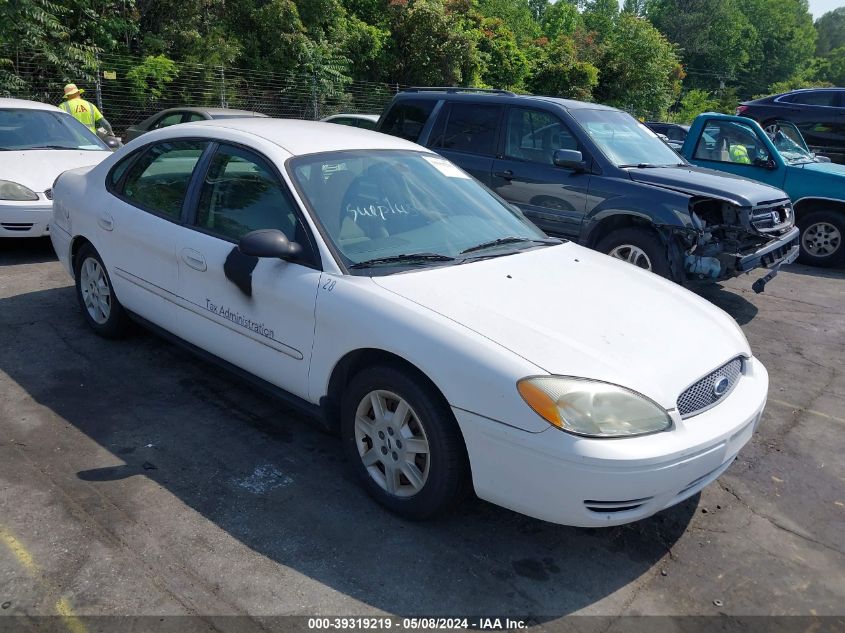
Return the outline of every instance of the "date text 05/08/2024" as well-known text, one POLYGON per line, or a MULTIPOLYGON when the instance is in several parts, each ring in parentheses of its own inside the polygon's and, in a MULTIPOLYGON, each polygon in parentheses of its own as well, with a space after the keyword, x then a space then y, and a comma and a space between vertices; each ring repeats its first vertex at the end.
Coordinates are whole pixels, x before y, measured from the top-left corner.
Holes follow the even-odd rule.
POLYGON ((404 618, 382 617, 319 617, 308 619, 308 630, 388 630, 392 629, 401 630, 463 630, 467 629, 482 630, 515 630, 527 628, 527 623, 523 620, 510 618, 490 617, 463 618, 421 617, 404 618))

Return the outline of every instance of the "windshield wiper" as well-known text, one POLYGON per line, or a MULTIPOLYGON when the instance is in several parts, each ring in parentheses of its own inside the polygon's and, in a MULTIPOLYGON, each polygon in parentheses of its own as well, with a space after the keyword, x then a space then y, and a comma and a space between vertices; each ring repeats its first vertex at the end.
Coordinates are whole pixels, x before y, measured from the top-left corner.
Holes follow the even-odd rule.
POLYGON ((24 148, 29 150, 46 149, 72 150, 76 150, 80 148, 75 147, 71 147, 59 145, 53 145, 47 144, 49 145, 37 145, 24 148))
POLYGON ((528 238, 512 236, 513 237, 507 237, 499 238, 461 250, 460 254, 465 254, 490 248, 501 245, 514 243, 531 242, 545 244, 554 244, 559 243, 559 240, 549 239, 528 238))
POLYGON ((376 265, 387 264, 419 263, 435 261, 454 261, 454 257, 436 253, 412 253, 410 254, 401 254, 371 259, 355 263, 348 266, 349 269, 354 269, 365 268, 376 265))

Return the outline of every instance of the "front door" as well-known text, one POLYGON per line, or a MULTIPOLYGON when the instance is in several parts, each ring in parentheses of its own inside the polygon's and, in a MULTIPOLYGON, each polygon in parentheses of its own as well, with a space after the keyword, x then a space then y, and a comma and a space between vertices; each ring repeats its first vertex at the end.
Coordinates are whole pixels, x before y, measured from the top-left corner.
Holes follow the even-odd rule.
POLYGON ((576 138, 561 120, 552 114, 544 111, 525 108, 512 108, 507 112, 502 154, 493 163, 492 186, 494 191, 508 201, 520 207, 528 218, 546 233, 575 238, 579 236, 586 209, 591 174, 555 166, 553 160, 555 149, 569 149, 583 151, 576 138))
POLYGON ((706 122, 693 154, 692 162, 700 166, 730 173, 771 185, 782 189, 785 180, 786 168, 781 157, 772 154, 767 146, 754 129, 747 124, 735 121, 714 119, 706 122))
POLYGON ((176 246, 181 304, 178 327, 182 338, 251 373, 300 397, 307 397, 307 379, 313 339, 315 302, 321 273, 315 262, 313 243, 286 187, 268 160, 253 151, 221 143, 216 149, 196 194, 197 203, 192 225, 181 230, 176 246), (302 261, 297 263, 271 258, 255 258, 241 255, 236 242, 245 234, 256 229, 277 229, 303 246, 302 261))

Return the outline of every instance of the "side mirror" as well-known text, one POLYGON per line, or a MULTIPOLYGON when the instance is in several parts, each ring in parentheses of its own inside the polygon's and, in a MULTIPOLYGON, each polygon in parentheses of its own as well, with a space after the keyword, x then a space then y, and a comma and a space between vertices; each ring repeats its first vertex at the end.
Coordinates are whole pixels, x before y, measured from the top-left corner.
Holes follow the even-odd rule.
POLYGON ((777 170, 778 167, 776 163, 773 159, 769 158, 769 159, 765 161, 764 166, 767 170, 771 170, 772 171, 777 170))
POLYGON ((828 163, 832 162, 830 158, 826 156, 818 155, 814 155, 814 157, 817 162, 822 163, 828 163))
POLYGON ((301 246, 295 242, 290 242, 282 232, 276 229, 262 229, 250 232, 241 237, 238 244, 238 248, 242 254, 262 258, 277 258, 287 260, 293 259, 302 252, 301 246))
POLYGON ((556 166, 578 171, 586 171, 586 163, 583 159, 582 152, 575 150, 566 150, 560 149, 554 151, 553 161, 556 166))

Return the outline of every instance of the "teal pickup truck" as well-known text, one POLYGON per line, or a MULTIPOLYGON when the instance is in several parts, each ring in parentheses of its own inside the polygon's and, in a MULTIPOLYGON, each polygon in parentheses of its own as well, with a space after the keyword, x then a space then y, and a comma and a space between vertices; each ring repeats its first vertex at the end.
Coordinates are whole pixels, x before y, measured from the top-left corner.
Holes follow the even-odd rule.
POLYGON ((808 148, 801 134, 793 124, 785 121, 778 121, 768 126, 765 131, 753 120, 743 117, 705 112, 694 120, 680 152, 685 159, 696 165, 737 175, 777 187, 785 191, 792 201, 797 223, 801 231, 799 260, 804 263, 820 266, 837 266, 845 263, 845 165, 832 164, 827 158, 815 156, 808 148))

